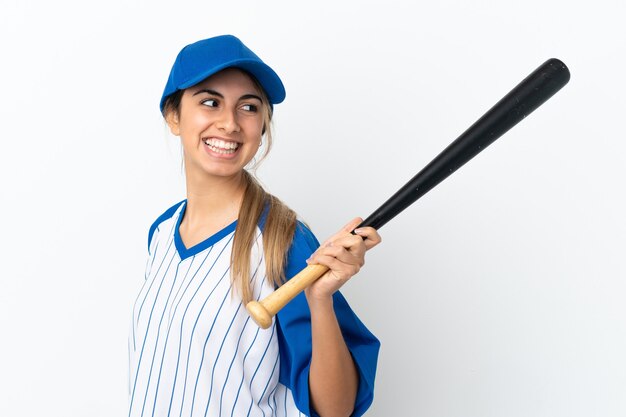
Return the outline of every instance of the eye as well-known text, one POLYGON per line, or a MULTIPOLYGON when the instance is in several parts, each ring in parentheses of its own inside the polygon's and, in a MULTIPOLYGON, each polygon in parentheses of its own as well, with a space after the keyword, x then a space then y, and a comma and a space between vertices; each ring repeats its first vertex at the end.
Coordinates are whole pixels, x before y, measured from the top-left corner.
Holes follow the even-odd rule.
POLYGON ((241 107, 244 111, 253 112, 257 112, 258 110, 258 106, 253 104, 245 104, 241 107))
POLYGON ((210 98, 212 99, 206 99, 201 101, 201 105, 202 104, 209 107, 217 107, 218 105, 218 104, 217 100, 210 98))

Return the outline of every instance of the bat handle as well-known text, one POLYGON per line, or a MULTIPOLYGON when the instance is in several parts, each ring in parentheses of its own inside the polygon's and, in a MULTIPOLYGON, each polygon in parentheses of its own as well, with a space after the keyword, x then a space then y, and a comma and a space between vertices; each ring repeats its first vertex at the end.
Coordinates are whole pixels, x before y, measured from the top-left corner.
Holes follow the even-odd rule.
POLYGON ((253 301, 247 303, 246 308, 252 318, 258 326, 264 329, 269 328, 272 322, 272 317, 276 315, 285 305, 306 288, 322 276, 329 268, 324 265, 309 265, 269 295, 259 302, 253 301))

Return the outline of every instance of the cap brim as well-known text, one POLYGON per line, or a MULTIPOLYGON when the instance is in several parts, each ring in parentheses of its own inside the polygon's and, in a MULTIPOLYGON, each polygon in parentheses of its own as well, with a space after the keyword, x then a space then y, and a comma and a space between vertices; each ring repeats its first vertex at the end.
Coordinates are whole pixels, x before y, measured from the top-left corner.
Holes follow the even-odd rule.
POLYGON ((271 104, 277 104, 284 101, 286 94, 285 89, 278 75, 267 65, 254 60, 246 59, 238 59, 221 64, 197 75, 193 78, 180 85, 177 89, 181 90, 191 87, 201 82, 207 78, 227 68, 239 68, 249 73, 255 77, 265 91, 271 104))

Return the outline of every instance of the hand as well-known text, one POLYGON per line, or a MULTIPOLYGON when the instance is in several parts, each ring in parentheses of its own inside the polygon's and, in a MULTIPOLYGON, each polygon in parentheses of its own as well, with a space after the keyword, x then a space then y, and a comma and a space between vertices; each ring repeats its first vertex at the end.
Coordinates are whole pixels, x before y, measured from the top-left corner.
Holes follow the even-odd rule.
POLYGON ((381 242, 381 237, 374 228, 366 227, 357 229, 354 236, 350 232, 362 222, 362 218, 355 218, 347 224, 338 232, 323 243, 313 255, 306 262, 310 264, 320 264, 328 267, 330 270, 305 290, 306 295, 308 300, 327 300, 343 285, 353 276, 357 273, 364 264, 364 253, 381 242))

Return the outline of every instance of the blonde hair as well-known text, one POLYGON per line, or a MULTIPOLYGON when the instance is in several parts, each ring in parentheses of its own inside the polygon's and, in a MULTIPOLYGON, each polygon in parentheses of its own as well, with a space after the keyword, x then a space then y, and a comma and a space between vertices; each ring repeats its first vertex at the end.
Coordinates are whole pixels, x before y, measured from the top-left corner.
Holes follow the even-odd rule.
MULTIPOLYGON (((285 280, 285 270, 288 252, 292 242, 297 222, 296 213, 276 197, 266 192, 252 173, 244 169, 242 175, 242 180, 244 191, 234 235, 231 256, 231 280, 235 289, 239 292, 244 303, 252 301, 251 274, 251 252, 256 240, 256 231, 262 215, 266 212, 264 225, 262 233, 265 264, 265 272, 268 279, 275 287, 280 286, 285 280)), ((272 112, 267 95, 262 87, 252 75, 248 74, 261 94, 264 126, 263 136, 265 140, 264 150, 260 158, 254 162, 251 168, 253 171, 269 153, 273 143, 271 127, 272 112)), ((180 90, 166 98, 163 109, 164 116, 173 111, 177 115, 179 115, 181 98, 184 91, 180 90)))
POLYGON ((259 183, 248 171, 244 171, 243 178, 246 188, 240 210, 234 237, 231 258, 231 278, 235 286, 240 292, 242 300, 246 303, 252 300, 252 290, 250 284, 250 272, 251 268, 250 259, 251 251, 256 238, 256 229, 263 211, 267 210, 262 236, 265 261, 266 277, 277 287, 285 281, 284 271, 286 264, 287 254, 292 242, 296 224, 296 214, 276 197, 266 192, 259 183))

